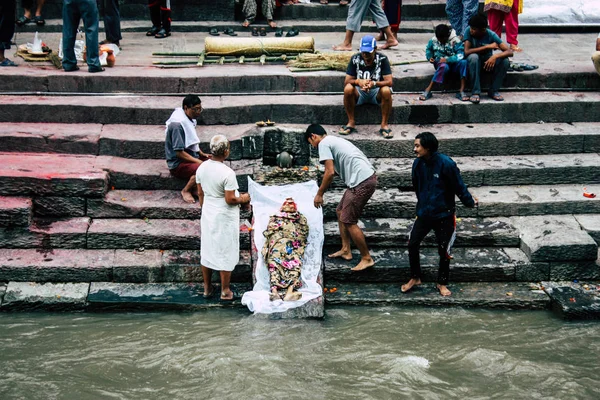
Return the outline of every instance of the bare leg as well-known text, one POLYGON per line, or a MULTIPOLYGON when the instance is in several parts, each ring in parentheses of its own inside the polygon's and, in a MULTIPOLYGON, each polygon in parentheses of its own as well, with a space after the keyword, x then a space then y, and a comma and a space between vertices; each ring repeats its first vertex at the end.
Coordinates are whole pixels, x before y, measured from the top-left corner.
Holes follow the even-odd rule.
POLYGON ((382 30, 380 30, 378 35, 376 37, 376 41, 385 41, 386 39, 385 32, 382 30))
POLYGON ((45 1, 46 0, 37 0, 37 8, 35 14, 35 16, 40 16, 42 15, 42 11, 45 1))
POLYGON ((193 196, 193 191, 196 186, 196 184, 195 175, 192 175, 184 188, 181 192, 183 199, 186 203, 195 203, 195 200, 193 196))
POLYGON ((0 62, 4 61, 5 57, 5 51, 4 49, 0 49, 0 62))
POLYGON ((212 270, 204 266, 201 266, 202 270, 203 279, 204 291, 204 296, 208 296, 213 293, 212 292, 213 289, 211 279, 212 281, 212 270))
POLYGON ((355 116, 355 111, 356 103, 358 99, 358 92, 356 88, 351 84, 347 84, 344 88, 344 105, 348 119, 348 123, 345 125, 349 127, 356 127, 355 116))
POLYGON ((230 289, 230 285, 231 273, 230 271, 220 271, 221 283, 221 299, 224 300, 232 300, 233 298, 233 293, 230 289))
POLYGON ((378 99, 381 103, 382 118, 381 127, 383 129, 387 129, 389 128, 388 124, 389 118, 392 108, 392 93, 389 87, 385 86, 380 88, 378 95, 379 99, 378 99))
POLYGON ((277 288, 272 288, 269 298, 270 298, 270 301, 279 300, 281 300, 281 298, 278 292, 277 288))
POLYGON ((386 43, 381 46, 380 48, 382 49, 386 49, 397 46, 399 43, 397 39, 394 35, 392 31, 390 26, 388 26, 382 29, 384 32, 387 39, 386 38, 386 43))
POLYGON ((446 285, 437 284, 436 286, 441 296, 446 297, 450 296, 451 295, 451 291, 448 289, 446 285))
POLYGON ((286 293, 283 299, 285 301, 295 301, 299 300, 302 296, 301 292, 294 291, 294 286, 290 285, 288 288, 286 293))
POLYGON ((460 92, 464 92, 466 83, 466 78, 462 78, 460 81, 460 92))
POLYGON ((347 229, 345 224, 339 221, 340 213, 338 210, 338 223, 342 245, 342 249, 334 253, 328 255, 329 258, 342 258, 346 260, 351 260, 352 258, 350 242, 350 235, 347 229))
POLYGON ((406 284, 401 286, 401 290, 404 294, 405 293, 411 290, 414 286, 418 286, 422 283, 420 278, 411 278, 406 284))
POLYGON ((346 30, 344 42, 342 44, 335 46, 334 44, 333 49, 335 51, 352 51, 352 43, 354 32, 349 30, 346 30))
POLYGON ((357 224, 346 224, 346 228, 352 240, 360 252, 361 260, 358 265, 353 268, 352 267, 352 271, 361 271, 370 267, 374 266, 374 261, 371 257, 366 242, 364 235, 362 231, 357 224))

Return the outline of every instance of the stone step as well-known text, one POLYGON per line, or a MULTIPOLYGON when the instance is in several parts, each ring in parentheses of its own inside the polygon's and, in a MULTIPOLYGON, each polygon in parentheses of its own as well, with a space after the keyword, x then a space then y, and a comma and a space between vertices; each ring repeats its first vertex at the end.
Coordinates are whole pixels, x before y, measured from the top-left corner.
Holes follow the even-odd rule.
POLYGON ((32 212, 32 199, 16 197, 6 197, 0 196, 0 228, 14 226, 27 226, 30 224, 33 213, 32 212))
MULTIPOLYGON (((456 227, 457 235, 454 247, 519 247, 520 243, 519 232, 514 226, 510 218, 497 217, 495 218, 458 218, 456 227)), ((415 219, 403 218, 368 218, 360 220, 358 225, 362 230, 370 247, 399 247, 403 248, 407 246, 409 235, 415 219)), ((340 246, 341 242, 337 221, 329 221, 324 224, 325 246, 340 246)), ((422 246, 436 246, 435 236, 428 235, 424 241, 422 246)))
MULTIPOLYGON (((156 282, 202 282, 202 274, 200 266, 200 252, 196 250, 146 250, 142 251, 121 249, 99 250, 71 249, 0 249, 0 282, 18 281, 31 282, 137 282, 141 283, 156 282)), ((232 281, 250 283, 252 279, 252 268, 250 252, 243 249, 240 253, 240 260, 232 274, 232 281)), ((218 282, 218 274, 215 270, 214 277, 218 282)))
MULTIPOLYGON (((550 273, 547 263, 534 264, 530 262, 522 251, 516 248, 498 248, 470 247, 468 248, 453 248, 452 253, 453 259, 451 263, 450 278, 451 282, 459 282, 484 281, 488 282, 507 281, 536 281, 543 280, 550 273)), ((324 276, 326 285, 331 286, 330 282, 390 283, 391 282, 404 283, 410 279, 410 272, 407 248, 371 248, 371 255, 375 262, 375 267, 359 272, 354 272, 350 269, 357 264, 360 258, 357 251, 353 251, 353 260, 333 259, 325 258, 324 276)), ((436 248, 425 248, 421 248, 421 264, 424 281, 433 282, 437 279, 439 256, 436 248)), ((335 251, 337 247, 324 249, 324 254, 335 251)))
MULTIPOLYGON (((171 5, 173 24, 173 30, 177 31, 178 26, 185 23, 184 21, 224 21, 233 20, 236 16, 241 18, 241 5, 231 0, 215 2, 211 0, 171 0, 171 5)), ((276 7, 275 19, 286 18, 292 19, 303 18, 310 18, 319 20, 326 19, 346 19, 348 7, 340 7, 337 0, 331 0, 329 4, 325 6, 316 1, 306 4, 300 3, 289 6, 276 7)), ((403 0, 402 15, 403 20, 410 19, 446 18, 444 1, 435 0, 403 0)), ((120 4, 120 14, 125 26, 131 24, 131 20, 144 20, 146 29, 149 28, 150 18, 146 0, 128 0, 127 2, 120 4)), ((60 19, 62 15, 61 0, 47 0, 44 9, 44 17, 51 19, 60 19)))
MULTIPOLYGON (((410 125, 392 126, 395 136, 392 140, 384 139, 379 133, 379 125, 358 125, 359 132, 346 137, 370 158, 414 158, 413 146, 414 136, 425 130, 434 133, 440 142, 440 151, 452 157, 502 156, 513 155, 583 153, 600 153, 600 133, 597 123, 526 123, 520 124, 492 123, 488 124, 435 124, 430 126, 410 125)), ((86 154, 138 159, 164 159, 164 125, 120 125, 37 123, 3 123, 0 127, 0 148, 6 152, 86 154)), ((283 140, 286 135, 296 135, 300 143, 306 126, 279 124, 271 128, 258 128, 253 124, 221 125, 197 128, 202 147, 207 151, 210 138, 217 133, 227 136, 231 144, 230 160, 253 159, 273 156, 284 149, 294 154, 293 148, 283 140)), ((336 136, 340 126, 324 125, 327 132, 336 136)))
MULTIPOLYGON (((94 219, 87 233, 87 248, 92 249, 185 249, 200 250, 200 220, 170 219, 146 219, 94 219)), ((250 244, 249 233, 246 225, 240 223, 240 248, 249 249, 250 244)))
POLYGON ((565 319, 574 320, 579 320, 600 319, 600 282, 542 282, 543 289, 551 299, 551 306, 553 311, 565 319))
POLYGON ((451 283, 449 288, 452 292, 451 297, 441 297, 433 284, 427 284, 408 293, 401 293, 399 284, 382 283, 378 284, 336 283, 332 282, 327 284, 328 288, 337 288, 332 294, 330 290, 326 293, 326 305, 367 305, 376 306, 391 305, 414 306, 430 306, 445 307, 452 306, 500 309, 547 309, 550 305, 550 301, 547 295, 541 290, 532 290, 529 284, 516 282, 506 283, 496 282, 474 283, 451 283))
POLYGON ((30 226, 0 228, 0 248, 23 248, 27 249, 36 248, 42 252, 51 251, 56 248, 69 248, 74 249, 81 248, 85 249, 87 245, 87 235, 88 229, 91 223, 91 219, 87 217, 75 217, 77 218, 63 219, 59 220, 44 218, 35 218, 30 226))
MULTIPOLYGON (((425 103, 415 100, 415 95, 395 94, 390 124, 481 123, 496 123, 505 122, 522 123, 543 121, 548 122, 600 122, 600 114, 594 112, 600 102, 600 93, 592 92, 579 93, 571 92, 505 92, 505 102, 484 101, 478 105, 464 103, 450 95, 435 98, 425 103)), ((163 123, 180 103, 181 98, 156 96, 50 96, 2 95, 1 100, 0 122, 30 122, 158 125, 163 123)), ((308 121, 318 121, 323 124, 341 125, 347 122, 341 95, 268 95, 251 96, 203 96, 204 111, 198 123, 206 125, 220 125, 247 124, 267 118, 279 122, 304 124, 308 121)), ((364 106, 357 115, 357 124, 375 124, 380 122, 380 108, 373 106, 364 106)))
MULTIPOLYGON (((596 198, 592 199, 582 196, 582 185, 533 185, 531 186, 486 186, 469 188, 471 194, 479 199, 479 206, 476 210, 463 207, 457 199, 457 216, 462 217, 477 217, 520 216, 558 214, 579 214, 600 213, 600 201, 596 198)), ((364 209, 363 218, 388 218, 392 216, 396 218, 414 218, 416 203, 416 198, 413 192, 404 192, 397 189, 378 189, 364 209)), ((343 194, 343 189, 334 189, 325 193, 324 216, 330 219, 336 219, 335 209, 343 194)), ((588 190, 600 193, 600 185, 589 185, 588 190)))

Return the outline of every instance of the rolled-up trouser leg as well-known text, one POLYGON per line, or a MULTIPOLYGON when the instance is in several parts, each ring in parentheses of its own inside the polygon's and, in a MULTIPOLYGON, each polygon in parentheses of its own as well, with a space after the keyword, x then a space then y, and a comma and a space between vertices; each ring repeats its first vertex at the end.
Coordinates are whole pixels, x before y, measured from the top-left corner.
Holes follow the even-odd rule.
POLYGON ((346 30, 354 32, 359 32, 361 27, 362 22, 365 16, 368 11, 370 4, 370 0, 354 0, 349 4, 346 25, 346 30))
POLYGON ((380 30, 389 26, 389 23, 381 5, 381 0, 370 0, 369 9, 371 13, 378 30, 380 30))

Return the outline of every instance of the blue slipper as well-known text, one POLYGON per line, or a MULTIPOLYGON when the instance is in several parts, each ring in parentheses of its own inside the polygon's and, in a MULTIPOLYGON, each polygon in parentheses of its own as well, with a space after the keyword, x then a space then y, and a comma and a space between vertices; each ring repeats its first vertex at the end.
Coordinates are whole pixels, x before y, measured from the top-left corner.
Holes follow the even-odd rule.
POLYGON ((433 96, 431 92, 426 90, 419 96, 419 100, 424 101, 425 101, 429 99, 433 96))
POLYGON ((0 63, 0 67, 15 67, 18 65, 9 59, 7 58, 6 58, 1 62, 0 63))

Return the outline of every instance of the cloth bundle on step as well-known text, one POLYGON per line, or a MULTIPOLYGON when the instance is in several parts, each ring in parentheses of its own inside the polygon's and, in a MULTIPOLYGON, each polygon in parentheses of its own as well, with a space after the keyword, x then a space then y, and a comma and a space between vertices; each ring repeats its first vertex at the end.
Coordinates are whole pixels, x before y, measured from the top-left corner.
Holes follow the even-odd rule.
POLYGON ((221 56, 254 56, 280 54, 287 54, 310 53, 314 52, 314 40, 312 37, 268 38, 253 38, 207 37, 205 40, 205 51, 206 55, 221 56))

